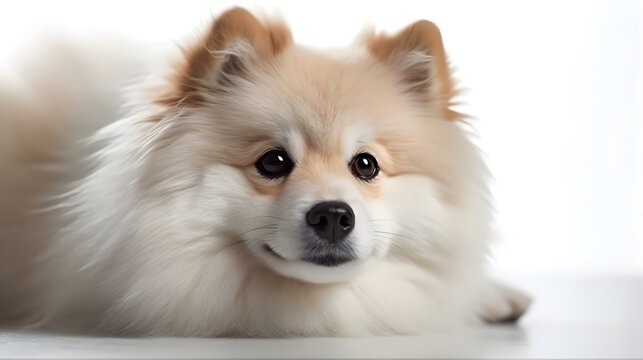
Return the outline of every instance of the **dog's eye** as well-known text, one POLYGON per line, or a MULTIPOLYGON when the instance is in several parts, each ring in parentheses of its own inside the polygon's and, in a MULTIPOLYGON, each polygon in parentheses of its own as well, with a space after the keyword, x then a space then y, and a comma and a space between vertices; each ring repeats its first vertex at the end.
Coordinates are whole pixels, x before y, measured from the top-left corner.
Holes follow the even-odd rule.
POLYGON ((379 171, 379 167, 377 162, 374 156, 368 153, 360 153, 353 158, 350 164, 350 167, 353 174, 360 179, 366 181, 370 181, 378 175, 379 171))
POLYGON ((285 151, 280 149, 274 149, 266 152, 258 159, 255 165, 260 174, 267 178, 273 179, 287 176, 292 170, 294 166, 293 162, 290 159, 285 151))

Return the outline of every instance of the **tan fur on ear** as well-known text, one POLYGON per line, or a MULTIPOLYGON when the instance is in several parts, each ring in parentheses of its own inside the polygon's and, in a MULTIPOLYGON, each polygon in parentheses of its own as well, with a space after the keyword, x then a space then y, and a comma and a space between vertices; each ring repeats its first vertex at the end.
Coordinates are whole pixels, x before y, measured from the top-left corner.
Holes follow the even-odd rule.
MULTIPOLYGON (((365 41, 367 49, 379 60, 386 64, 393 64, 401 58, 414 52, 422 52, 430 56, 431 70, 431 84, 434 88, 430 90, 431 100, 443 103, 444 117, 450 120, 459 120, 462 115, 450 109, 451 101, 455 94, 440 31, 434 23, 426 20, 420 20, 410 25, 398 33, 392 36, 385 34, 366 36, 365 41)), ((405 74, 405 80, 412 82, 420 82, 418 73, 405 74)))
POLYGON ((214 21, 209 30, 192 48, 185 51, 185 58, 178 70, 175 82, 177 86, 175 92, 161 101, 166 104, 189 103, 198 102, 198 94, 190 94, 199 87, 200 80, 207 79, 209 75, 215 69, 220 58, 214 55, 216 52, 223 51, 236 40, 243 40, 252 46, 259 58, 268 58, 278 54, 292 42, 292 36, 286 25, 276 22, 261 22, 247 10, 239 7, 235 7, 223 13, 214 21))

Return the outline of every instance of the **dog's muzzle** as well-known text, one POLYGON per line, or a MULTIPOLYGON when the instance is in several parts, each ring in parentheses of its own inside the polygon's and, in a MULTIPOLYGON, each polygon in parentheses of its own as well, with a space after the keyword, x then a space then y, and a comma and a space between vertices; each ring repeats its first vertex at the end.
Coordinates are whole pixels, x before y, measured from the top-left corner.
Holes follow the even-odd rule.
POLYGON ((307 229, 304 233, 305 249, 305 256, 301 259, 322 266, 337 266, 353 260, 355 255, 351 245, 349 235, 352 231, 355 225, 355 216, 351 207, 344 202, 338 201, 326 201, 315 204, 307 213, 305 217, 307 229))

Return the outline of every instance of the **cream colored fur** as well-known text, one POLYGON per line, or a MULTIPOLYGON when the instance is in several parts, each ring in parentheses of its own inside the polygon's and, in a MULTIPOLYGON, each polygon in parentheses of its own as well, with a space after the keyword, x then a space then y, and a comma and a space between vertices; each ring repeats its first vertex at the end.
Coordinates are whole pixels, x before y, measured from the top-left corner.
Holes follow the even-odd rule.
POLYGON ((3 314, 40 327, 130 335, 225 336, 336 336, 380 334, 413 334, 435 329, 449 329, 481 317, 494 321, 520 315, 529 303, 523 295, 489 286, 484 270, 491 217, 487 184, 488 172, 466 125, 442 118, 438 102, 418 101, 399 80, 407 67, 424 66, 430 73, 430 57, 413 54, 396 64, 383 64, 362 48, 328 53, 292 44, 270 61, 261 61, 251 46, 241 40, 227 48, 228 56, 238 57, 245 69, 243 76, 231 76, 232 84, 216 84, 217 71, 202 83, 199 106, 164 105, 155 99, 172 84, 164 80, 171 66, 157 67, 158 55, 145 56, 145 49, 118 45, 89 49, 54 44, 49 57, 24 65, 13 80, 5 80, 0 91, 0 289, 3 314), (298 261, 298 226, 309 204, 326 199, 343 199, 355 209, 357 221, 354 240, 360 259, 352 263, 329 269, 298 261), (279 185, 263 183, 252 164, 265 148, 278 145, 286 149, 298 165, 289 179, 279 185), (374 152, 382 164, 382 175, 371 185, 353 178, 346 165, 352 155, 363 148, 374 152), (266 242, 290 260, 284 262, 260 250, 266 242))

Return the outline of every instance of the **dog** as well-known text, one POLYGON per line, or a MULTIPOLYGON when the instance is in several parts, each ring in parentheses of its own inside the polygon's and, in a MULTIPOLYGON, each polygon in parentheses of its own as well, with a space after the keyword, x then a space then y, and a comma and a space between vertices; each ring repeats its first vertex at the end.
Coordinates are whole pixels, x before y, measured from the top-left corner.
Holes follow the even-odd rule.
POLYGON ((352 49, 320 51, 295 44, 287 26, 281 21, 258 18, 243 8, 232 8, 217 16, 203 34, 175 55, 159 56, 118 42, 77 46, 59 43, 43 48, 3 83, 0 92, 0 194, 1 308, 5 319, 38 328, 127 336, 265 337, 402 335, 457 328, 468 323, 516 321, 527 309, 531 299, 521 292, 490 280, 484 272, 492 217, 488 184, 489 174, 463 115, 452 109, 457 94, 438 27, 422 19, 393 34, 366 32, 352 49))

